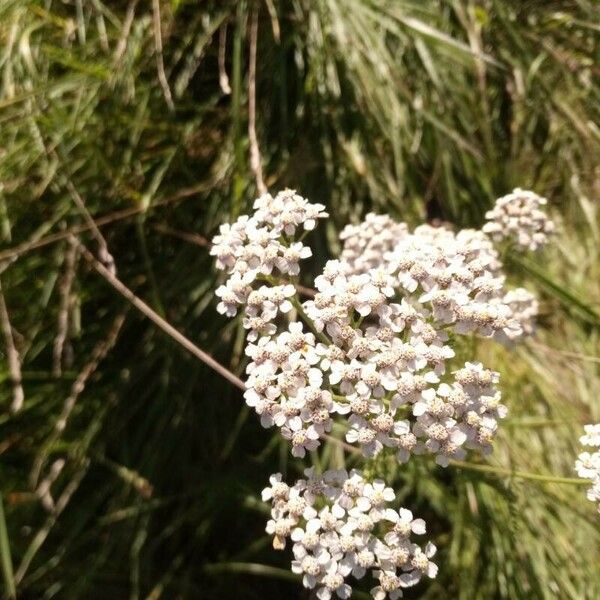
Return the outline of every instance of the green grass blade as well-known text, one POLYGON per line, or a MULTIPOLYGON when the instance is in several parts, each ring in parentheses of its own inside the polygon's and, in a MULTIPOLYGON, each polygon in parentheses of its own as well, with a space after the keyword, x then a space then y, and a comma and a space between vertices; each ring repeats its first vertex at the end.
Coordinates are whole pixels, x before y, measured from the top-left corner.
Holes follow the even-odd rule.
POLYGON ((3 506, 2 495, 0 492, 0 551, 3 577, 6 593, 9 598, 16 598, 16 589, 9 540, 4 511, 3 506))

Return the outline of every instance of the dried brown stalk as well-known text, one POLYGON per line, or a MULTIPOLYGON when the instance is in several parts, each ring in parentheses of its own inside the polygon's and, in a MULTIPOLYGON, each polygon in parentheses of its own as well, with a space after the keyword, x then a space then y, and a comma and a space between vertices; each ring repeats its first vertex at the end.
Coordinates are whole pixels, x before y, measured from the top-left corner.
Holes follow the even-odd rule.
POLYGON ((240 389, 245 391, 245 385, 243 381, 219 363, 208 354, 200 349, 190 340, 155 312, 152 308, 136 295, 101 263, 97 260, 89 250, 80 243, 79 247, 83 256, 90 264, 111 286, 168 335, 197 358, 206 364, 240 389))
POLYGON ((128 6, 121 32, 115 51, 113 59, 113 63, 116 67, 120 62, 127 48, 127 42, 135 14, 135 10, 138 0, 131 0, 128 6))
POLYGON ((82 213, 88 225, 89 229, 95 237, 98 244, 98 256, 102 263, 110 270, 114 272, 115 270, 114 260, 108 249, 106 241, 88 210, 83 199, 71 181, 67 178, 66 185, 68 190, 75 203, 82 213))
POLYGON ((163 54, 160 4, 160 0, 153 0, 152 4, 153 10, 154 39, 155 41, 155 54, 157 65, 157 69, 158 77, 163 93, 167 105, 172 112, 175 108, 171 92, 165 72, 163 54))
POLYGON ((163 224, 156 224, 152 228, 160 233, 172 236, 183 240, 195 245, 205 247, 210 245, 209 241, 201 235, 191 232, 180 231, 163 224))
POLYGON ((0 325, 2 328, 5 344, 7 363, 13 391, 13 400, 10 409, 12 413, 16 413, 22 408, 24 401, 24 391, 22 385, 22 378, 20 357, 15 345, 8 311, 0 279, 0 325))
POLYGON ((65 271, 59 286, 60 305, 59 309, 57 329, 57 334, 54 341, 53 350, 53 374, 56 378, 62 374, 62 360, 64 344, 68 333, 69 317, 69 313, 71 306, 71 291, 76 269, 76 262, 78 251, 76 244, 69 240, 69 246, 65 255, 64 266, 65 264, 65 271))
MULTIPOLYGON (((194 356, 200 360, 242 391, 246 390, 245 383, 238 377, 197 346, 159 315, 148 305, 137 296, 114 275, 101 264, 86 247, 80 244, 80 249, 83 256, 100 275, 118 292, 122 295, 141 312, 174 340, 194 356)), ((326 433, 324 438, 351 453, 358 453, 358 449, 326 433)))
POLYGON ((258 27, 258 17, 259 11, 257 6, 255 5, 252 10, 250 21, 250 38, 249 59, 248 82, 248 134, 250 146, 250 160, 251 168, 255 176, 256 184, 257 189, 260 195, 266 194, 267 190, 263 178, 261 157, 256 130, 256 63, 257 49, 258 27))
POLYGON ((226 50, 227 29, 227 25, 225 22, 219 30, 219 47, 218 56, 219 82, 222 92, 227 95, 231 94, 231 89, 228 76, 226 70, 225 62, 226 50))

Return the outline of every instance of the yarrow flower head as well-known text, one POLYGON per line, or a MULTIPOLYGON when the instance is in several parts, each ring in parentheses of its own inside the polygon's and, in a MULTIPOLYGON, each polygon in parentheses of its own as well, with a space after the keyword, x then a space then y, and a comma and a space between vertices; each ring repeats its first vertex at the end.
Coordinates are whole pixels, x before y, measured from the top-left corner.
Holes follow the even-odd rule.
POLYGON ((587 492, 587 497, 590 501, 598 504, 598 510, 600 513, 600 423, 598 424, 589 424, 584 427, 585 434, 580 437, 580 443, 595 450, 591 452, 587 451, 580 453, 575 464, 575 470, 580 478, 590 480, 592 485, 587 492))
POLYGON ((535 251, 546 244, 549 236, 553 233, 555 228, 553 223, 541 208, 547 204, 547 200, 531 191, 516 188, 513 192, 498 199, 495 204, 494 208, 486 213, 487 223, 483 226, 483 231, 488 234, 495 240, 512 239, 519 249, 535 251))
POLYGON ((213 238, 213 245, 209 253, 215 256, 217 269, 226 271, 229 276, 225 284, 217 288, 216 295, 221 299, 216 310, 230 317, 235 316, 240 306, 246 305, 246 318, 243 326, 251 331, 250 338, 256 338, 260 332, 273 332, 271 322, 279 312, 286 312, 292 307, 287 300, 294 292, 294 287, 289 285, 256 287, 255 282, 271 282, 272 276, 293 277, 299 273, 299 261, 312 255, 310 248, 294 238, 299 230, 310 231, 315 227, 317 220, 327 216, 323 205, 310 203, 292 190, 285 190, 273 197, 269 194, 263 195, 254 202, 255 213, 252 217, 244 215, 231 225, 225 224, 220 227, 219 234, 213 238))
MULTIPOLYGON (((257 413, 264 428, 277 427, 298 459, 317 449, 324 437, 336 434, 335 423, 345 431, 345 441, 369 459, 385 452, 404 464, 416 455, 429 455, 443 468, 472 452, 489 455, 501 419, 508 413, 498 389, 499 374, 474 359, 465 362, 461 336, 480 336, 510 345, 533 333, 538 302, 525 289, 508 290, 499 254, 494 247, 495 234, 474 230, 453 231, 424 224, 412 230, 386 216, 368 215, 363 223, 346 227, 340 236, 344 244, 339 260, 329 260, 315 279, 310 297, 302 303, 296 290, 301 260, 312 256, 303 239, 326 214, 323 205, 312 204, 289 189, 274 196, 266 194, 254 202, 254 214, 222 226, 210 250, 227 279, 217 291, 219 312, 233 317, 242 309, 242 324, 248 330, 245 402, 257 413)), ((431 543, 422 548, 410 541, 410 534, 425 534, 425 524, 406 509, 390 509, 396 494, 382 480, 368 481, 360 471, 328 471, 320 477, 307 470, 305 478, 290 486, 274 474, 262 497, 273 505, 267 528, 276 548, 283 548, 290 538, 293 543, 292 571, 302 575, 305 587, 314 588, 320 600, 351 595, 348 577, 362 578, 369 570, 378 584, 371 590, 376 600, 401 597, 403 588, 413 586, 425 575, 433 578, 438 568, 430 561, 436 549, 431 543)), ((519 222, 529 237, 518 238, 527 246, 541 243, 540 231, 547 235, 551 228, 536 212, 521 209, 519 222)))
POLYGON ((462 459, 470 449, 489 454, 500 420, 506 413, 497 387, 498 375, 476 362, 449 366, 456 353, 450 335, 477 335, 512 344, 533 332, 538 302, 525 289, 507 290, 499 256, 490 239, 482 231, 466 230, 456 232, 423 224, 411 232, 406 225, 370 213, 362 224, 349 226, 340 234, 344 244, 340 260, 329 260, 314 282, 315 296, 301 304, 291 280, 298 272, 299 259, 310 256, 310 249, 294 237, 301 230, 312 230, 318 219, 327 216, 322 205, 313 205, 289 189, 274 197, 265 195, 255 201, 253 217, 242 216, 232 225, 224 225, 212 242, 218 266, 229 274, 227 282, 217 290, 219 311, 233 316, 243 306, 243 325, 248 329, 246 403, 256 411, 264 427, 278 427, 297 458, 319 446, 321 438, 332 431, 334 420, 341 417, 347 422, 346 442, 357 445, 366 457, 373 457, 387 448, 403 463, 415 454, 433 454, 439 465, 446 466, 451 458, 462 459))
POLYGON ((379 583, 370 591, 376 600, 402 597, 402 589, 414 586, 425 576, 432 578, 436 576, 438 568, 431 560, 437 549, 429 542, 423 548, 411 540, 412 535, 423 535, 427 531, 423 519, 415 519, 408 509, 395 510, 388 505, 395 500, 395 493, 380 480, 368 482, 358 470, 327 471, 322 475, 317 475, 312 468, 305 471, 306 479, 300 479, 291 487, 282 482, 280 473, 271 477, 270 486, 263 490, 263 499, 271 501, 271 517, 265 529, 273 538, 273 544, 276 549, 284 548, 288 539, 292 541, 292 571, 302 576, 303 586, 314 589, 319 600, 328 600, 335 595, 340 598, 349 598, 352 592, 348 578, 361 579, 369 572, 379 583))

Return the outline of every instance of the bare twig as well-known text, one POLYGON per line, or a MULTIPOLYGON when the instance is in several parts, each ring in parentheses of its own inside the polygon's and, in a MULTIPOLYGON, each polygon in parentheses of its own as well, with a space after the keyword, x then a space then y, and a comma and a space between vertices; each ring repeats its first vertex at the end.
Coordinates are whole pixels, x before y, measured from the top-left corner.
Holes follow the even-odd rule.
POLYGON ((279 22, 277 15, 277 12, 272 0, 265 0, 267 7, 271 20, 273 35, 274 38, 277 43, 280 43, 281 37, 279 22))
MULTIPOLYGON (((244 382, 238 377, 197 346, 159 315, 141 299, 137 296, 103 265, 83 245, 79 244, 82 255, 101 276, 118 292, 175 341, 193 355, 222 376, 240 390, 245 391, 246 387, 244 382)), ((355 453, 360 451, 331 435, 325 434, 324 438, 342 447, 349 452, 355 453)))
POLYGON ((147 304, 135 294, 92 255, 86 247, 79 243, 79 246, 84 257, 90 264, 110 285, 163 331, 194 356, 199 359, 221 375, 241 390, 245 390, 245 385, 243 381, 227 369, 208 354, 202 350, 159 315, 147 304))
POLYGON ((258 192, 261 196, 266 193, 267 189, 264 183, 262 171, 261 157, 256 130, 256 65, 259 9, 255 4, 252 9, 250 24, 250 38, 249 59, 248 82, 248 134, 250 146, 250 160, 251 168, 254 173, 258 192))
POLYGON ((9 315, 0 280, 0 324, 4 337, 9 373, 12 384, 13 394, 13 400, 10 408, 11 412, 15 413, 21 409, 24 401, 24 393, 22 385, 22 381, 21 364, 19 355, 15 345, 9 315))
POLYGON ((37 488, 36 493, 39 498, 42 505, 48 512, 53 512, 55 509, 55 503, 51 493, 51 487, 58 477, 65 464, 65 460, 61 458, 53 462, 47 476, 42 480, 37 488))
MULTIPOLYGON (((0 252, 0 274, 8 261, 9 263, 13 261, 19 256, 33 250, 67 239, 73 235, 78 235, 92 229, 93 225, 88 223, 73 227, 64 231, 49 235, 40 239, 38 238, 31 239, 18 245, 0 252)), ((145 211, 169 205, 192 196, 207 189, 207 184, 202 184, 184 189, 171 196, 165 198, 154 203, 147 209, 140 205, 135 207, 125 209, 111 213, 102 217, 94 218, 94 224, 98 228, 112 223, 118 221, 130 218, 145 211)))
POLYGON ((59 309, 57 329, 57 334, 54 341, 53 350, 53 375, 57 377, 61 375, 62 371, 62 358, 64 345, 68 332, 69 316, 69 312, 71 305, 71 291, 76 269, 75 268, 78 250, 77 245, 70 241, 65 257, 65 271, 59 286, 60 305, 59 309))
POLYGON ((114 54, 113 63, 116 67, 119 64, 125 52, 127 46, 127 42, 135 14, 135 10, 138 0, 131 0, 128 6, 121 32, 114 54))
POLYGON ((182 231, 175 229, 163 224, 156 224, 152 228, 160 233, 172 236, 183 240, 195 245, 205 247, 210 245, 209 241, 204 237, 195 233, 182 231))
POLYGON ((228 76, 226 70, 225 60, 226 52, 227 23, 224 23, 219 30, 219 43, 218 58, 219 78, 219 82, 222 92, 227 95, 231 94, 231 89, 228 76))
POLYGON ((153 10, 154 39, 155 41, 155 53, 157 65, 157 71, 160 84, 162 88, 164 97, 168 107, 173 112, 175 108, 171 92, 166 75, 164 65, 161 23, 160 0, 153 0, 152 4, 153 10))
POLYGON ((88 225, 89 229, 95 237, 98 244, 98 256, 101 261, 107 268, 113 272, 115 271, 115 267, 114 260, 108 249, 106 241, 88 210, 83 199, 80 195, 71 181, 67 178, 66 185, 68 190, 75 203, 82 213, 88 225))

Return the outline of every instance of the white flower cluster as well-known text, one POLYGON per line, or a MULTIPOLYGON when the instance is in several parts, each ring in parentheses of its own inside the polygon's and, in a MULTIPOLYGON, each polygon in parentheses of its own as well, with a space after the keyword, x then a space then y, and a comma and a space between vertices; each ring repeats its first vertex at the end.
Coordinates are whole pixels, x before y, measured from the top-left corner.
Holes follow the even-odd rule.
MULTIPOLYGON (((368 459, 388 448, 402 464, 415 454, 432 454, 439 465, 448 466, 450 459, 464 459, 467 449, 488 454, 500 420, 507 414, 496 387, 499 375, 476 362, 448 364, 456 356, 457 336, 473 334, 511 343, 532 332, 538 303, 525 289, 506 291, 502 265, 489 237, 477 230, 451 231, 424 225, 411 230, 385 216, 368 215, 363 223, 347 227, 341 234, 344 245, 340 259, 328 261, 314 283, 314 296, 301 304, 292 281, 299 271, 299 260, 312 254, 301 240, 325 214, 323 205, 312 205, 289 189, 274 197, 265 194, 254 203, 255 215, 241 217, 232 225, 223 225, 211 251, 219 268, 229 273, 226 283, 217 290, 219 311, 233 317, 242 306, 248 334, 245 402, 257 412, 264 427, 278 426, 298 458, 317 448, 337 419, 345 424, 347 443, 356 445, 368 459)), ((329 471, 319 477, 307 469, 306 477, 290 487, 274 475, 262 498, 272 501, 272 518, 266 527, 278 549, 290 538, 294 543, 293 571, 303 575, 304 586, 316 589, 319 600, 327 600, 334 594, 346 599, 352 591, 345 579, 351 574, 360 579, 369 569, 380 583, 371 591, 377 600, 400 597, 402 588, 416 584, 423 574, 434 577, 438 568, 429 561, 436 549, 430 543, 423 549, 409 541, 410 533, 425 533, 425 524, 403 508, 398 513, 387 506, 395 493, 381 481, 367 482, 358 471, 329 471)))
POLYGON ((495 240, 512 239, 520 249, 535 251, 547 243, 549 235, 554 232, 554 224, 540 207, 547 205, 547 200, 531 191, 515 188, 513 192, 497 200, 493 209, 486 213, 487 222, 483 227, 483 231, 488 234, 495 240))
POLYGON ((512 318, 518 323, 522 331, 524 336, 532 336, 535 330, 537 316, 539 312, 539 304, 536 297, 530 292, 523 288, 516 288, 506 292, 502 300, 505 305, 510 309, 512 318))
POLYGON ((273 544, 276 549, 283 549, 289 537, 293 543, 292 571, 302 576, 305 588, 315 589, 318 600, 329 600, 335 592, 339 598, 349 598, 353 588, 346 582, 349 575, 360 580, 369 570, 379 584, 370 591, 376 600, 395 599, 402 596, 402 589, 416 585, 424 575, 434 578, 438 567, 430 560, 437 549, 430 542, 423 548, 411 541, 411 534, 426 534, 425 522, 421 519, 414 519, 411 511, 401 507, 398 512, 388 506, 395 498, 395 493, 380 480, 367 482, 359 471, 327 471, 321 476, 315 474, 314 469, 306 469, 306 479, 300 479, 292 487, 283 482, 280 473, 270 477, 270 485, 261 492, 263 500, 272 502, 271 517, 265 530, 273 536, 273 544))
POLYGON ((365 274, 365 256, 371 256, 371 248, 385 248, 377 263, 373 258, 368 261, 370 268, 379 268, 391 277, 390 284, 394 291, 413 304, 425 307, 436 328, 452 326, 456 333, 463 334, 471 332, 506 343, 515 341, 532 330, 532 319, 537 311, 535 299, 524 290, 515 295, 507 295, 499 257, 490 239, 480 231, 462 230, 456 233, 444 228, 435 228, 428 225, 418 226, 412 234, 402 227, 393 245, 388 240, 388 232, 394 227, 390 222, 382 235, 372 223, 378 223, 370 214, 362 225, 346 227, 342 234, 344 245, 342 267, 346 274, 365 274))
POLYGON ((264 285, 257 289, 252 286, 257 281, 269 282, 272 274, 295 277, 299 272, 299 261, 312 255, 311 250, 300 241, 294 241, 298 230, 309 231, 315 228, 318 219, 326 217, 323 204, 312 204, 291 190, 285 190, 273 197, 267 193, 254 202, 254 213, 252 217, 242 216, 234 223, 221 225, 219 235, 215 236, 210 253, 216 257, 216 267, 230 274, 226 282, 215 291, 220 300, 217 311, 230 317, 235 316, 240 305, 246 306, 244 327, 250 330, 250 339, 256 339, 259 333, 271 333, 275 331, 273 321, 278 312, 285 313, 291 309, 289 298, 296 293, 293 285, 264 285))
POLYGON ((600 423, 598 424, 589 424, 584 427, 585 435, 580 437, 581 444, 595 449, 593 452, 586 451, 580 454, 575 464, 575 468, 579 477, 585 479, 592 481, 592 487, 587 490, 587 497, 591 502, 598 503, 598 510, 600 513, 600 423))
POLYGON ((350 272, 357 273, 364 273, 370 269, 380 267, 382 259, 388 252, 392 251, 399 240, 406 238, 410 234, 406 223, 398 223, 386 215, 377 215, 373 213, 368 213, 363 222, 357 225, 347 225, 341 233, 339 238, 345 243, 340 258, 341 263, 350 267, 350 272))
POLYGON ((474 333, 504 341, 513 340, 532 329, 536 299, 523 289, 506 292, 500 262, 490 240, 483 233, 467 229, 457 233, 424 225, 410 233, 405 224, 396 224, 388 218, 369 215, 363 224, 345 229, 343 259, 329 261, 315 281, 315 297, 296 306, 311 332, 297 320, 281 332, 276 317, 291 310, 295 287, 276 278, 264 279, 275 268, 286 276, 297 272, 267 261, 266 256, 277 257, 288 248, 281 240, 294 234, 305 217, 311 230, 317 218, 325 216, 322 205, 313 206, 289 190, 275 197, 265 196, 256 201, 254 217, 241 217, 234 226, 222 228, 213 249, 220 266, 231 273, 227 283, 219 289, 221 311, 236 311, 239 304, 245 304, 245 325, 250 331, 246 354, 249 358, 246 401, 258 414, 264 427, 277 426, 291 443, 293 455, 300 457, 319 446, 321 437, 331 431, 336 415, 343 415, 348 427, 346 442, 357 445, 366 457, 374 457, 386 447, 396 453, 399 462, 406 462, 412 454, 432 453, 440 465, 447 466, 450 459, 464 459, 467 449, 489 454, 499 419, 507 414, 496 389, 499 375, 476 363, 459 364, 449 372, 446 363, 456 355, 447 332, 462 334, 474 333), (232 286, 245 277, 247 281, 242 294, 233 294, 232 286), (258 233, 271 241, 267 245, 255 243, 258 233), (251 284, 261 279, 267 282, 256 289, 251 284))

